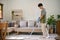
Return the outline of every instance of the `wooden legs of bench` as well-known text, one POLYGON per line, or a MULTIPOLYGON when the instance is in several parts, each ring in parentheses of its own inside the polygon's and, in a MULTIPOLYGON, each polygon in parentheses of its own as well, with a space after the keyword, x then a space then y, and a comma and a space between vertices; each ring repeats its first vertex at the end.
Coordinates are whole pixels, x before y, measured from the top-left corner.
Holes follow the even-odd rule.
POLYGON ((20 32, 15 33, 18 35, 19 33, 20 32))

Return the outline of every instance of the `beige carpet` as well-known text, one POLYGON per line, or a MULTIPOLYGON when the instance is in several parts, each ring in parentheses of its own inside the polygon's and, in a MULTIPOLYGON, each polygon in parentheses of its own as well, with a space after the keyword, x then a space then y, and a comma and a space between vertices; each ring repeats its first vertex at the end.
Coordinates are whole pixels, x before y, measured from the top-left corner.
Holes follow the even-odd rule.
POLYGON ((6 40, 55 40, 55 38, 57 35, 56 34, 52 34, 52 36, 51 34, 49 38, 44 37, 41 35, 14 35, 6 36, 6 40))

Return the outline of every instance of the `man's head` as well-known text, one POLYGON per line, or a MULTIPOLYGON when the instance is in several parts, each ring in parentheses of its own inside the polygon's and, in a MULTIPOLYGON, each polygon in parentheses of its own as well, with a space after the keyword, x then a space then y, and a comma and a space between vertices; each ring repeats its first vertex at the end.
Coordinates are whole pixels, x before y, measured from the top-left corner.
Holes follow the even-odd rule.
POLYGON ((40 9, 43 9, 43 4, 41 3, 39 3, 38 6, 40 9))

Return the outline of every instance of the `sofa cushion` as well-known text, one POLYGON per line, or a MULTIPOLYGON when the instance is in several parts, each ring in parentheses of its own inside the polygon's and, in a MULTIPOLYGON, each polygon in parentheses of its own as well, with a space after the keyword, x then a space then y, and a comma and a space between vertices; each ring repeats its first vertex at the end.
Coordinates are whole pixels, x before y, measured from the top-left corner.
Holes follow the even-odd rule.
POLYGON ((8 22, 8 27, 14 27, 14 24, 17 22, 13 20, 8 22))
POLYGON ((23 20, 21 21, 20 22, 20 27, 26 27, 26 22, 28 21, 23 20))
POLYGON ((14 23, 10 23, 12 22, 8 23, 8 27, 14 27, 14 23))
POLYGON ((34 27, 35 23, 35 21, 31 20, 29 20, 28 23, 28 27, 34 27))

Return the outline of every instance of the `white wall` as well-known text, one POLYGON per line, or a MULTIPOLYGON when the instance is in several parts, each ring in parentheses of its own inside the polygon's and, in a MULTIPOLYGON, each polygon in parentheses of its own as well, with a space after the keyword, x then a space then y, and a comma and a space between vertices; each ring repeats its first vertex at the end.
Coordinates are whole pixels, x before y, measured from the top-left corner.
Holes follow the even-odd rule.
POLYGON ((60 1, 60 0, 44 0, 44 2, 43 3, 46 9, 47 13, 47 18, 51 15, 55 15, 55 18, 57 18, 57 16, 60 12, 60 8, 59 10, 60 6, 59 8, 60 4, 59 5, 60 1))
POLYGON ((44 1, 38 0, 0 0, 0 2, 4 4, 4 20, 11 20, 11 11, 14 9, 22 9, 23 11, 23 15, 25 20, 36 20, 40 15, 40 11, 37 5, 38 5, 38 3, 42 2, 43 3, 45 8, 46 8, 47 14, 47 19, 50 15, 54 14, 56 19, 56 15, 60 13, 60 8, 59 10, 60 7, 59 2, 60 4, 60 0, 42 0, 44 1))

